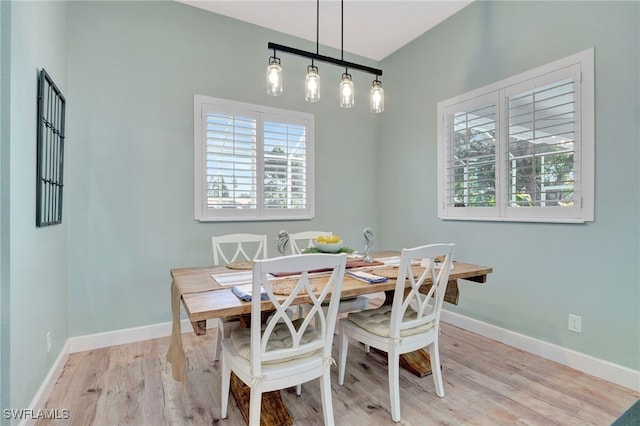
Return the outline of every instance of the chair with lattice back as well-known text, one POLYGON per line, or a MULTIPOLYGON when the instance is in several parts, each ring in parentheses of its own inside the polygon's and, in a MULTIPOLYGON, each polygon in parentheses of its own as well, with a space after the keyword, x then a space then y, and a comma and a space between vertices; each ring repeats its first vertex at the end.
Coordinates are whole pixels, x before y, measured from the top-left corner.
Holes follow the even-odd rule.
MULTIPOLYGON (((211 238, 212 244, 213 260, 215 265, 227 265, 241 261, 250 261, 267 258, 267 238, 266 234, 226 234, 228 235, 214 236, 211 238)), ((218 360, 220 355, 220 345, 222 338, 229 336, 230 331, 240 325, 239 318, 236 317, 216 319, 217 334, 214 352, 214 360, 218 360)))
POLYGON ((313 247, 313 242, 317 237, 321 235, 326 237, 330 237, 333 235, 332 232, 322 231, 303 231, 301 232, 293 233, 289 234, 289 238, 291 250, 291 254, 301 254, 305 249, 313 247))
POLYGON ((214 262, 215 265, 228 264, 238 261, 246 261, 267 258, 267 236, 264 234, 227 234, 229 235, 215 236, 212 237, 212 246, 214 262))
POLYGON ((300 385, 319 378, 325 425, 334 425, 331 391, 330 366, 335 363, 332 357, 332 344, 347 255, 307 254, 285 256, 255 261, 253 268, 253 275, 250 328, 239 328, 232 331, 229 338, 223 339, 221 365, 221 418, 227 417, 231 376, 232 372, 250 388, 249 425, 260 425, 262 393, 295 386, 300 394, 300 385), (310 307, 303 317, 292 319, 289 313, 295 298, 305 293, 311 298, 310 307), (274 294, 274 273, 295 274, 284 295, 274 294), (315 288, 308 272, 326 268, 330 274, 326 285, 315 288), (275 311, 263 324, 262 306, 265 301, 254 295, 266 294, 275 311), (323 310, 323 303, 329 299, 328 305, 323 310))
POLYGON ((392 305, 384 305, 379 308, 353 313, 339 321, 339 330, 341 337, 339 347, 339 366, 338 383, 343 386, 345 374, 347 353, 350 339, 387 352, 388 356, 388 377, 392 419, 396 422, 400 422, 399 355, 428 347, 436 394, 440 397, 444 397, 444 390, 440 365, 438 341, 440 316, 452 263, 454 244, 433 244, 414 248, 402 250, 400 263, 392 305), (416 262, 426 268, 415 277, 413 267, 416 262), (419 290, 426 282, 427 286, 431 281, 431 286, 425 294, 419 290))
MULTIPOLYGON (((323 231, 303 231, 301 232, 289 234, 291 249, 291 254, 301 254, 306 248, 313 247, 313 241, 320 235, 332 237, 333 232, 323 231)), ((365 296, 348 297, 341 300, 338 310, 338 314, 368 309, 369 303, 369 298, 365 296)), ((305 304, 300 308, 306 309, 305 304)))

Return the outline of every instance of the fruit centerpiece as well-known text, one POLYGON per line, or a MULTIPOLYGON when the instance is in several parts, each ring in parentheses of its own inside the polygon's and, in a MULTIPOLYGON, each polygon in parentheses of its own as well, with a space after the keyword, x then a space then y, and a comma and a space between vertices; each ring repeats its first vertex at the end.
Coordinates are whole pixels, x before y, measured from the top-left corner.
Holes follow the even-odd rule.
POLYGON ((319 235, 313 242, 314 246, 305 250, 304 253, 315 253, 319 252, 326 253, 338 253, 340 252, 349 253, 353 252, 353 250, 343 246, 343 241, 339 236, 335 235, 331 236, 319 235))

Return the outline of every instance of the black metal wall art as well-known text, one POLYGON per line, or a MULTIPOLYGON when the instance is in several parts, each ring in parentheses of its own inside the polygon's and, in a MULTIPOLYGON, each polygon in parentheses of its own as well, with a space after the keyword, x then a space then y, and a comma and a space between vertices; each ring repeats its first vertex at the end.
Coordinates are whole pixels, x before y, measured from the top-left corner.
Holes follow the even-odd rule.
POLYGON ((40 227, 58 224, 62 223, 63 177, 65 126, 65 98, 46 71, 42 69, 39 74, 38 81, 38 98, 37 113, 38 117, 37 130, 37 169, 36 192, 36 226, 40 227))

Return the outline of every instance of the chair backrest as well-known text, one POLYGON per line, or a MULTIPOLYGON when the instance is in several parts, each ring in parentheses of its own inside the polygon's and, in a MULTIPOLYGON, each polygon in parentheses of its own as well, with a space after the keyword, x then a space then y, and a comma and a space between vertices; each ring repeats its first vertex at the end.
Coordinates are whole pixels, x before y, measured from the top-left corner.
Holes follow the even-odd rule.
POLYGON ((263 364, 272 364, 292 359, 310 356, 323 357, 328 363, 330 360, 334 333, 346 262, 346 254, 337 255, 325 254, 305 254, 303 255, 292 255, 256 261, 253 268, 253 294, 259 294, 263 290, 268 296, 269 301, 256 297, 252 297, 251 328, 251 364, 253 377, 260 377, 263 364), (300 319, 292 320, 287 310, 292 307, 295 298, 308 293, 311 299, 310 307, 300 319), (278 278, 274 279, 271 273, 286 273, 288 282, 294 287, 289 294, 284 296, 274 294, 272 285, 278 278), (291 338, 291 347, 268 347, 267 343, 276 326, 278 339, 282 341, 283 335, 291 338), (263 326, 262 322, 261 307, 265 304, 273 304, 275 311, 263 326), (330 268, 329 276, 310 280, 309 271, 330 268), (330 297, 328 306, 324 311, 321 303, 330 297), (314 294, 314 282, 317 288, 314 294), (294 273, 300 275, 288 275, 294 273))
POLYGON ((212 246, 214 262, 215 265, 226 264, 240 260, 246 261, 267 258, 267 238, 266 234, 227 234, 229 235, 215 236, 212 237, 212 246))
POLYGON ((436 331, 438 326, 445 293, 450 273, 455 244, 433 244, 402 250, 400 263, 392 307, 390 326, 390 338, 399 338, 402 330, 417 327, 433 321, 436 331), (421 264, 426 267, 418 277, 414 277, 413 266, 421 264), (424 294, 419 291, 422 285, 432 283, 431 288, 424 294), (415 311, 416 315, 404 317, 408 309, 415 311), (410 287, 404 288, 408 280, 410 287), (436 262, 436 258, 441 261, 436 262))
POLYGON ((317 236, 321 235, 328 236, 333 236, 332 232, 320 231, 304 231, 301 232, 289 234, 289 238, 291 249, 291 254, 301 254, 306 248, 313 247, 313 241, 317 236))

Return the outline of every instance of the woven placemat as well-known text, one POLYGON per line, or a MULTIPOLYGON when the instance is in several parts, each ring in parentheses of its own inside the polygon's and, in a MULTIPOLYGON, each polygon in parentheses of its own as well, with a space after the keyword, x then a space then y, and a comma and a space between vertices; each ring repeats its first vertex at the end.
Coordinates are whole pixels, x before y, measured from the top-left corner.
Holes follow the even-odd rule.
POLYGON ((236 270, 251 270, 253 267, 253 261, 237 261, 239 262, 234 262, 226 264, 226 268, 236 270))
MULTIPOLYGON (((299 278, 297 277, 295 278, 288 278, 276 280, 272 281, 271 286, 273 293, 279 295, 290 295, 292 291, 299 282, 299 278)), ((310 283, 312 291, 316 292, 319 286, 310 279, 310 283)), ((306 294, 306 289, 303 288, 299 294, 306 294)))

